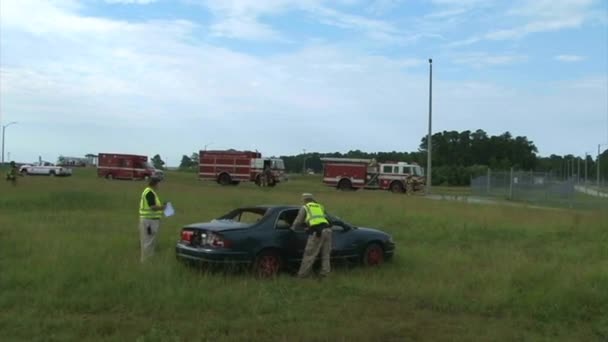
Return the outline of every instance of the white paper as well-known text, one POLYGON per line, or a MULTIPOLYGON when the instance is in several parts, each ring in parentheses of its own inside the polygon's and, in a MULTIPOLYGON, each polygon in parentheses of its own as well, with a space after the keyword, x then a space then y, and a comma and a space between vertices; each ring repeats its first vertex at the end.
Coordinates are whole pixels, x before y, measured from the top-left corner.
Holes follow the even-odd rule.
POLYGON ((164 214, 166 217, 173 216, 175 213, 174 209, 171 203, 172 202, 168 202, 164 210, 164 214))

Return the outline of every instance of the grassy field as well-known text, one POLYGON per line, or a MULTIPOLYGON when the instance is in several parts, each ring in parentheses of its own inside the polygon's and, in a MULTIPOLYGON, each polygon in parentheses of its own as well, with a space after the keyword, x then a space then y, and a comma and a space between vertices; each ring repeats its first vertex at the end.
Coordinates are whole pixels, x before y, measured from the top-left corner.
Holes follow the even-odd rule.
POLYGON ((586 211, 533 209, 492 205, 480 205, 429 200, 419 196, 407 196, 378 191, 339 192, 322 186, 316 178, 299 178, 270 190, 247 185, 226 188, 196 181, 192 173, 170 173, 158 192, 163 200, 172 200, 178 215, 162 221, 160 253, 149 263, 140 264, 137 225, 137 205, 143 182, 107 181, 96 178, 91 170, 77 170, 72 178, 24 177, 15 188, 0 182, 0 341, 276 341, 608 341, 608 210, 586 211), (234 207, 249 204, 287 203, 298 204, 300 192, 311 191, 333 212, 357 225, 378 227, 392 234, 398 246, 394 260, 378 269, 335 269, 331 277, 321 282, 284 275, 274 280, 257 280, 247 274, 206 274, 176 262, 173 248, 182 224, 211 219, 234 207))

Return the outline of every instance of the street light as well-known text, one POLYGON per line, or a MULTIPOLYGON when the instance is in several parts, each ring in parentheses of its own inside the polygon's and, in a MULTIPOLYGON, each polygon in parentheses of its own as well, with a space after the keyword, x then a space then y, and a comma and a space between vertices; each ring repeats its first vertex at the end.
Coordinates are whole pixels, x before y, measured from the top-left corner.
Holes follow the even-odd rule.
POLYGON ((10 122, 7 124, 2 126, 2 166, 5 162, 4 158, 5 140, 5 130, 8 126, 18 123, 13 121, 14 122, 10 122))
POLYGON ((432 178, 432 166, 431 162, 432 152, 432 59, 429 59, 429 119, 428 124, 427 147, 427 165, 426 190, 426 195, 430 194, 431 190, 432 178))

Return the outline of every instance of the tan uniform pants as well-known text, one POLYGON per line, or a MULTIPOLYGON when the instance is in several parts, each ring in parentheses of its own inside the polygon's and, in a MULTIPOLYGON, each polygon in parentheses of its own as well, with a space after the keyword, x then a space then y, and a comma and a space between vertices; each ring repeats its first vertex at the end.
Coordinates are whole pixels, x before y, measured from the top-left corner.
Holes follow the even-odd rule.
POLYGON ((317 237, 314 233, 309 236, 307 242, 304 253, 303 258, 298 274, 299 277, 304 277, 308 275, 312 267, 319 252, 321 252, 322 264, 321 275, 327 275, 330 271, 330 258, 332 246, 332 229, 330 228, 323 229, 320 237, 317 237))
POLYGON ((140 248, 141 252, 140 259, 142 263, 148 258, 155 254, 157 243, 157 235, 159 231, 160 225, 160 220, 156 220, 150 219, 140 218, 139 230, 140 236, 140 248))

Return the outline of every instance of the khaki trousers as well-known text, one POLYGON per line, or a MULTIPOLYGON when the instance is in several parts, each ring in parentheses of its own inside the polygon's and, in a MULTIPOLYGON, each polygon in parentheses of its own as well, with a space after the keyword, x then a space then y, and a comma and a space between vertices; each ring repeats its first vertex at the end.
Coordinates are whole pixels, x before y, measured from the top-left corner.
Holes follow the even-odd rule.
POLYGON ((312 267, 319 252, 321 252, 322 264, 321 275, 324 276, 330 272, 330 260, 332 245, 332 228, 324 228, 319 238, 314 233, 309 235, 305 249, 302 262, 298 274, 299 277, 304 277, 308 275, 312 267))
POLYGON ((140 251, 141 249, 140 261, 143 262, 150 257, 156 252, 157 244, 157 235, 159 231, 160 225, 160 220, 140 218, 139 230, 140 236, 140 251))

